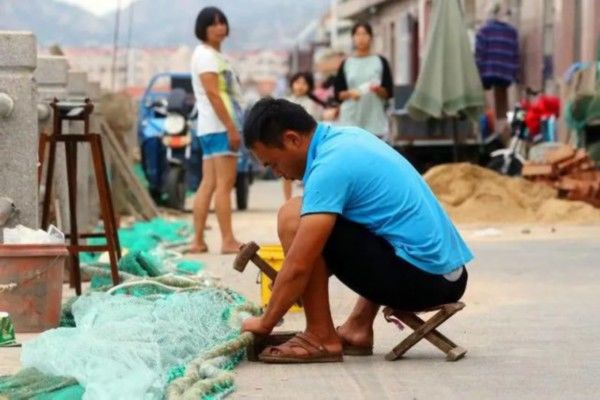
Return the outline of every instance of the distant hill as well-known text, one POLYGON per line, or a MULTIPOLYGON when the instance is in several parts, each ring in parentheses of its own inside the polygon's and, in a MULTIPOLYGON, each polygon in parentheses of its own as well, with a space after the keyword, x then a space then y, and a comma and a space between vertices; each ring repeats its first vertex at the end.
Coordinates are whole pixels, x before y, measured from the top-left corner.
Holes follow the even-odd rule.
MULTIPOLYGON (((231 31, 230 37, 226 43, 226 49, 235 51, 265 48, 272 49, 283 49, 288 48, 297 34, 311 21, 326 12, 329 1, 319 0, 218 0, 214 1, 196 0, 138 0, 121 12, 120 37, 120 47, 126 44, 129 16, 129 7, 133 7, 132 47, 169 47, 184 44, 193 44, 196 40, 193 34, 194 21, 199 10, 206 5, 216 5, 224 11, 229 20, 231 31)), ((102 16, 96 16, 78 7, 53 0, 0 0, 0 30, 30 30, 35 33, 41 46, 47 46, 56 43, 66 46, 95 46, 112 44, 115 12, 102 16)))

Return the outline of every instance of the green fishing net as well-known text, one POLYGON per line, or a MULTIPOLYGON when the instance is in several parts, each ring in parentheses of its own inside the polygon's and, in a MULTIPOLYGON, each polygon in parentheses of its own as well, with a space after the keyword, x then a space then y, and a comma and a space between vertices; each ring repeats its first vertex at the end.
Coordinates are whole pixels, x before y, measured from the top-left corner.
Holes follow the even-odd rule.
MULTIPOLYGON (((187 222, 179 220, 169 220, 162 218, 156 218, 148 221, 138 221, 128 227, 120 228, 118 232, 119 241, 122 248, 131 252, 140 251, 148 252, 153 251, 162 245, 170 245, 168 246, 182 245, 187 243, 192 233, 192 226, 187 222)), ((84 264, 94 263, 98 261, 99 253, 82 253, 79 260, 84 264)), ((90 245, 101 245, 106 243, 105 238, 91 238, 86 242, 90 245)))
MULTIPOLYGON (((43 399, 51 393, 57 394, 66 389, 78 386, 76 380, 72 378, 60 376, 53 376, 42 373, 34 368, 27 368, 22 370, 16 375, 9 377, 0 377, 0 399, 6 398, 12 400, 16 400, 43 399)), ((52 399, 59 400, 58 397, 52 399)))
MULTIPOLYGON (((258 308, 233 291, 217 286, 212 280, 200 277, 190 278, 171 274, 154 277, 139 277, 121 272, 125 281, 117 287, 99 288, 65 304, 66 309, 70 308, 74 327, 54 329, 25 344, 22 353, 22 363, 27 369, 12 377, 0 379, 0 397, 12 400, 30 398, 50 400, 101 399, 181 399, 220 398, 234 389, 232 370, 243 357, 245 348, 253 338, 249 333, 240 334, 239 326, 243 317, 261 312, 258 308)), ((92 274, 109 274, 105 269, 85 267, 84 272, 92 274)))

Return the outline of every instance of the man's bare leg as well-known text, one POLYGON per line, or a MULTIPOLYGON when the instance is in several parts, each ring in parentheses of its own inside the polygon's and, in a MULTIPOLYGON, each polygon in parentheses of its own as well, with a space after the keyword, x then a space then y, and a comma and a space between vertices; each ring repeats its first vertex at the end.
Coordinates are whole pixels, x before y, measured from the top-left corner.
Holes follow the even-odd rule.
MULTIPOLYGON (((303 306, 307 322, 306 331, 319 339, 320 343, 331 353, 341 353, 342 349, 341 341, 337 334, 333 324, 330 308, 328 287, 329 275, 326 265, 322 257, 319 257, 314 267, 306 288, 302 296, 303 306)), ((282 206, 279 212, 278 219, 278 229, 279 237, 285 253, 289 249, 297 231, 300 220, 300 216, 301 198, 293 198, 282 206)), ((305 354, 307 351, 294 346, 293 351, 298 354, 305 354)))
POLYGON ((338 328, 337 332, 344 342, 356 346, 373 346, 373 323, 380 306, 368 300, 363 297, 359 297, 351 313, 348 317, 345 323, 338 328))

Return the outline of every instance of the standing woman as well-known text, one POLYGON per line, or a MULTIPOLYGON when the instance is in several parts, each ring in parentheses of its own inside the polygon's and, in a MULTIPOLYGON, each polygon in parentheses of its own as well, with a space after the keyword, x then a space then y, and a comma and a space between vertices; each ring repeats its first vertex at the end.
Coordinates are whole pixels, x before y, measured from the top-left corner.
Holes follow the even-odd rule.
POLYGON ((393 96, 393 80, 388 62, 383 56, 371 53, 373 35, 372 28, 367 22, 357 22, 351 30, 354 49, 354 53, 343 62, 338 71, 335 82, 335 94, 337 99, 341 104, 339 118, 339 125, 359 126, 383 139, 388 137, 388 118, 385 111, 387 100, 393 96))
POLYGON ((221 235, 221 254, 236 253, 240 245, 232 232, 230 195, 236 179, 236 167, 238 152, 241 142, 241 137, 239 131, 241 111, 238 99, 239 95, 239 86, 230 64, 221 52, 221 44, 230 32, 227 19, 223 12, 215 7, 206 7, 201 10, 196 19, 195 34, 200 42, 193 52, 191 64, 192 80, 198 114, 197 134, 203 151, 203 176, 194 200, 194 220, 195 236, 189 252, 197 253, 209 251, 204 238, 204 231, 212 197, 215 193, 215 208, 221 235))

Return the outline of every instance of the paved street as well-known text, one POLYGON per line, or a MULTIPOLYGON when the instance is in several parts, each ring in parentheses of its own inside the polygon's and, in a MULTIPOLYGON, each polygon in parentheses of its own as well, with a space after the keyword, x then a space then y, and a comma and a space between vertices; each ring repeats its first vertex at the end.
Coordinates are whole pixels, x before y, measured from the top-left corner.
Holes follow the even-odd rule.
MULTIPOLYGON (((465 298, 466 308, 442 326, 441 331, 468 350, 467 358, 455 363, 446 362, 442 353, 424 341, 408 352, 405 358, 395 362, 385 362, 383 355, 406 335, 380 317, 376 321, 375 356, 364 358, 346 357, 344 363, 288 366, 275 366, 244 362, 237 370, 237 391, 230 398, 315 399, 493 399, 594 399, 600 389, 598 374, 600 370, 600 306, 598 294, 600 283, 598 252, 600 245, 600 226, 584 227, 540 226, 493 226, 501 232, 496 236, 480 238, 482 226, 461 226, 461 230, 474 251, 476 259, 469 267, 469 284, 465 298)), ((276 209, 283 199, 279 182, 258 181, 251 189, 250 210, 234 214, 234 225, 241 241, 254 240, 260 243, 273 243, 276 239, 276 209)), ((208 263, 208 272, 222 278, 224 283, 259 302, 259 286, 253 269, 241 274, 231 268, 233 257, 210 254, 199 258, 208 263)), ((331 281, 331 292, 334 321, 339 324, 351 308, 354 295, 337 281, 331 281)), ((18 349, 2 349, 0 353, 0 374, 15 372, 19 368, 18 349)), ((214 227, 208 233, 208 243, 213 251, 218 249, 216 217, 211 215, 208 222, 214 227)), ((302 329, 302 315, 288 315, 282 329, 302 329)))

